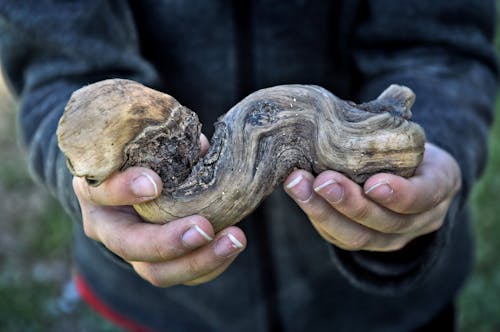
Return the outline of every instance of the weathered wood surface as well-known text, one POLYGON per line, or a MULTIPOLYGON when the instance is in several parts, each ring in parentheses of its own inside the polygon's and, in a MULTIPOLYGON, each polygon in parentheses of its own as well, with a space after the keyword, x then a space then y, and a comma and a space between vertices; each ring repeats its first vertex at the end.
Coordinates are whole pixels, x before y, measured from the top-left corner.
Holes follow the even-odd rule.
POLYGON ((421 127, 411 121, 411 107, 416 97, 408 87, 392 85, 375 100, 359 105, 339 99, 322 87, 303 85, 283 85, 257 91, 238 103, 217 121, 209 152, 201 157, 199 139, 201 128, 196 114, 181 105, 171 96, 158 92, 132 81, 115 79, 100 82, 84 87, 73 94, 59 123, 58 132, 59 146, 68 159, 68 166, 74 175, 85 177, 90 184, 97 185, 114 172, 132 166, 150 167, 162 176, 165 187, 160 198, 134 207, 143 218, 151 222, 162 223, 193 214, 200 214, 209 219, 217 230, 236 223, 248 214, 285 179, 290 172, 298 168, 318 173, 330 169, 342 172, 358 183, 364 182, 370 175, 380 172, 389 172, 407 177, 411 176, 423 158, 425 136, 421 127))

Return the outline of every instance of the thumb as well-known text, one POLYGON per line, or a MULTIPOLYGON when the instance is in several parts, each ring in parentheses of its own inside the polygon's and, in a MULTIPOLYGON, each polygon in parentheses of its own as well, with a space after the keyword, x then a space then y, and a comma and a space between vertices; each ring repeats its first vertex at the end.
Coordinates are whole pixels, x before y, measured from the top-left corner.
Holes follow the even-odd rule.
POLYGON ((120 205, 132 205, 141 203, 155 198, 160 195, 162 188, 162 182, 159 176, 150 169, 141 167, 131 167, 122 172, 116 172, 97 187, 89 186, 84 179, 76 178, 73 184, 75 191, 88 200, 96 204, 101 205, 115 206, 120 205))

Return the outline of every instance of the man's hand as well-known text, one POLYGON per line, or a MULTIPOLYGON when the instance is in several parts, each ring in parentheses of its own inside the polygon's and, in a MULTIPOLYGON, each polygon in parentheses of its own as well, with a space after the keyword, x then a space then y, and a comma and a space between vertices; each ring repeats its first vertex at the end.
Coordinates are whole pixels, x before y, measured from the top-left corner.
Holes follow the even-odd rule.
POLYGON ((294 172, 285 180, 285 189, 307 215, 315 228, 325 240, 341 248, 348 250, 394 251, 400 249, 417 237, 438 230, 442 225, 451 201, 461 187, 461 174, 458 164, 448 153, 434 145, 427 143, 423 163, 418 167, 414 176, 408 179, 390 174, 380 173, 369 178, 365 183, 363 188, 341 174, 333 171, 326 171, 315 177, 302 169, 294 172))
MULTIPOLYGON (((148 168, 132 167, 120 173, 115 173, 98 187, 91 187, 81 178, 74 178, 73 186, 81 207, 84 229, 87 236, 102 243, 110 250, 131 264, 137 273, 155 286, 166 287, 179 284, 194 285, 210 281, 222 273, 245 247, 246 241, 244 233, 237 227, 229 227, 215 234, 212 226, 209 221, 201 216, 196 215, 183 218, 162 225, 143 222, 131 205, 154 199, 162 192, 162 182, 158 175, 148 168)), ((208 150, 208 141, 202 136, 202 151, 208 150)))

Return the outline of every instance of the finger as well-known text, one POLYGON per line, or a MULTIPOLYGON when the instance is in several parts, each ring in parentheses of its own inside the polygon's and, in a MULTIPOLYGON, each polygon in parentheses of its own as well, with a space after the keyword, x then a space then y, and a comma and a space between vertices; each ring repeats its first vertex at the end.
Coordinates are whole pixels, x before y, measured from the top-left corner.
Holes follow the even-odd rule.
POLYGON ((330 223, 319 223, 313 222, 312 224, 321 236, 330 243, 342 249, 352 251, 357 251, 361 250, 385 252, 399 250, 405 246, 410 241, 412 237, 408 235, 391 234, 375 233, 370 231, 354 232, 346 232, 342 228, 343 224, 338 224, 330 223), (336 231, 331 232, 332 228, 336 231))
POLYGON ((73 185, 75 191, 88 200, 100 205, 106 205, 110 206, 138 204, 155 198, 161 193, 162 187, 162 182, 160 178, 156 173, 149 169, 140 167, 131 167, 122 172, 116 172, 105 181, 97 187, 89 186, 83 178, 74 178, 73 185))
POLYGON ((316 199, 315 194, 312 189, 312 183, 314 180, 314 176, 310 173, 306 171, 302 170, 296 170, 290 174, 287 178, 284 183, 284 188, 287 193, 298 203, 306 203, 310 201, 316 199))
MULTIPOLYGON (((338 211, 325 199, 313 190, 313 183, 324 181, 329 183, 316 189, 321 193, 326 190, 328 199, 336 204, 341 204, 346 195, 343 188, 328 188, 333 184, 329 179, 324 176, 330 174, 327 172, 320 174, 315 182, 310 173, 303 171, 296 171, 291 174, 289 178, 285 181, 285 190, 291 195, 306 214, 314 227, 325 240, 345 250, 360 250, 389 251, 401 249, 409 240, 409 236, 403 236, 399 234, 386 234, 354 221, 344 215, 338 211), (308 199, 303 200, 295 198, 295 195, 308 199), (338 192, 331 197, 330 193, 336 191, 338 192)), ((331 172, 346 180, 352 182, 336 172, 331 172)), ((351 184, 361 193, 359 186, 353 183, 351 184)), ((364 199, 364 201, 375 206, 374 203, 364 199)), ((349 197, 349 191, 346 196, 349 197)))
POLYGON ((374 231, 358 223, 351 221, 339 213, 324 199, 313 191, 313 187, 314 177, 308 172, 301 170, 292 172, 285 182, 285 191, 290 195, 306 214, 313 225, 323 238, 329 242, 344 248, 348 248, 352 250, 364 248, 376 235, 374 231))
POLYGON ((125 260, 132 261, 158 262, 173 259, 186 254, 212 241, 214 234, 212 225, 204 218, 200 216, 192 216, 179 219, 162 225, 146 223, 142 221, 138 215, 120 208, 97 206, 88 201, 82 201, 81 205, 85 233, 95 240, 100 242, 111 251, 125 260))
POLYGON ((359 185, 338 172, 330 171, 326 171, 318 175, 313 184, 314 191, 326 201, 337 211, 347 218, 373 230, 384 233, 405 233, 416 227, 413 216, 407 216, 396 213, 383 207, 369 199, 365 196, 362 189, 359 185))
POLYGON ((202 134, 200 135, 201 149, 201 155, 204 156, 207 152, 210 146, 209 142, 207 138, 204 134, 202 134))
POLYGON ((327 241, 346 250, 357 250, 390 251, 399 250, 415 237, 434 231, 441 226, 446 210, 445 203, 436 209, 417 216, 408 216, 396 214, 381 207, 365 198, 359 186, 339 173, 328 171, 321 174, 315 180, 310 173, 303 171, 295 171, 285 182, 285 189, 304 211, 319 234, 327 241), (358 222, 342 214, 337 208, 344 213, 353 215, 357 218, 361 218, 362 222, 358 222), (315 194, 312 188, 313 182, 319 194, 315 194), (366 203, 368 207, 361 207, 366 203), (333 203, 329 203, 327 199, 333 203))
POLYGON ((460 170, 458 164, 449 154, 442 150, 431 144, 426 144, 426 150, 422 164, 417 168, 415 176, 407 179, 390 174, 377 174, 366 181, 364 188, 367 196, 391 210, 403 214, 413 214, 418 213, 432 209, 448 198, 453 197, 459 190, 461 183, 460 170))
POLYGON ((95 240, 100 242, 97 232, 97 222, 99 217, 102 213, 101 210, 106 209, 112 211, 116 209, 116 212, 121 212, 124 214, 123 219, 132 221, 136 222, 140 222, 140 219, 135 211, 129 211, 134 209, 130 206, 108 207, 99 206, 89 200, 83 195, 81 190, 78 189, 79 183, 82 179, 74 177, 73 180, 73 185, 77 199, 79 203, 81 212, 83 225, 83 229, 87 237, 95 240), (129 210, 127 213, 127 208, 129 210))
POLYGON ((104 226, 100 226, 97 232, 99 240, 109 249, 119 256, 128 261, 158 262, 171 260, 184 255, 212 241, 213 239, 213 228, 207 220, 199 216, 192 216, 176 220, 163 225, 123 221, 123 217, 118 217, 111 222, 106 222, 104 226))
POLYGON ((184 282, 183 284, 189 286, 194 286, 202 284, 213 280, 223 273, 231 264, 237 256, 234 256, 226 262, 209 273, 205 275, 203 275, 192 280, 184 282))
POLYGON ((160 287, 168 287, 174 285, 181 284, 209 276, 216 276, 219 271, 221 274, 225 267, 227 267, 246 246, 246 239, 244 234, 238 227, 231 227, 219 232, 214 240, 210 245, 202 247, 188 254, 173 260, 165 262, 152 264, 150 263, 132 262, 133 267, 140 276, 154 285, 160 287))
MULTIPOLYGON (((329 202, 319 195, 313 190, 313 184, 315 180, 311 173, 301 170, 297 170, 290 174, 290 175, 285 182, 285 190, 295 201, 306 214, 310 220, 317 223, 321 223, 326 220, 329 220, 333 215, 337 215, 337 211, 332 206, 329 202)), ((361 230, 365 228, 355 223, 350 222, 343 227, 352 228, 354 230, 361 230)))

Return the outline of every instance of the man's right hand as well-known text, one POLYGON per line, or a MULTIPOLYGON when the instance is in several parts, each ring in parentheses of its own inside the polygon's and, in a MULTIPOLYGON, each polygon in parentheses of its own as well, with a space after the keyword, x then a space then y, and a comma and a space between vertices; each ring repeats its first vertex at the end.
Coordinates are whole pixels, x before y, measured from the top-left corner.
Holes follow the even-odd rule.
POLYGON ((159 287, 167 287, 180 284, 195 285, 210 281, 220 275, 234 260, 246 245, 246 238, 242 230, 234 226, 229 227, 215 234, 211 223, 202 216, 196 215, 186 217, 163 224, 154 224, 143 221, 131 205, 154 199, 161 193, 162 185, 160 177, 148 168, 132 167, 122 172, 115 173, 98 187, 90 187, 83 178, 74 177, 73 186, 81 207, 84 231, 88 237, 100 242, 110 250, 131 264, 137 273, 152 284, 159 287))

